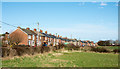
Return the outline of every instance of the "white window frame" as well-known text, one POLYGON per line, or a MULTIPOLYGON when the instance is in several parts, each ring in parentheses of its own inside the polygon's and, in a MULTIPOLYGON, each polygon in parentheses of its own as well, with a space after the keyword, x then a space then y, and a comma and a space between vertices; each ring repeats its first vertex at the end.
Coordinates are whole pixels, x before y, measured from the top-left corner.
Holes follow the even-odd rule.
POLYGON ((28 35, 28 39, 31 39, 31 35, 28 35))
POLYGON ((32 40, 36 39, 35 38, 34 34, 33 36, 33 39, 32 40))
POLYGON ((40 35, 40 39, 41 41, 41 37, 40 35))

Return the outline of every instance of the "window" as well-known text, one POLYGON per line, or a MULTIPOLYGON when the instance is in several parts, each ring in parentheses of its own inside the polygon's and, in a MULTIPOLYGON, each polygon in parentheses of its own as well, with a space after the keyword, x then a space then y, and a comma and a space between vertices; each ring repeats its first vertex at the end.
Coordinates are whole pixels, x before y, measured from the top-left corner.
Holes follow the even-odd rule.
POLYGON ((40 39, 41 41, 41 37, 40 35, 40 39))
POLYGON ((47 40, 47 37, 45 37, 45 40, 47 40))
POLYGON ((31 45, 30 39, 28 42, 28 45, 31 45))
POLYGON ((31 35, 28 35, 28 39, 31 39, 31 35))
POLYGON ((33 41, 35 37, 33 34, 33 41))

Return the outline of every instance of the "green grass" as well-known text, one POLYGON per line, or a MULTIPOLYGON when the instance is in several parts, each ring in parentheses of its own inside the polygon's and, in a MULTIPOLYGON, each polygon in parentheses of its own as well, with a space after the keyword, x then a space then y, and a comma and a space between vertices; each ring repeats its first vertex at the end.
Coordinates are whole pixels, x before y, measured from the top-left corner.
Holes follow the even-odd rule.
POLYGON ((9 60, 3 60, 2 62, 2 66, 5 67, 117 67, 118 65, 118 54, 114 54, 110 53, 109 54, 101 53, 96 53, 80 52, 71 52, 67 53, 52 53, 39 55, 28 57, 24 57, 16 58, 9 60))

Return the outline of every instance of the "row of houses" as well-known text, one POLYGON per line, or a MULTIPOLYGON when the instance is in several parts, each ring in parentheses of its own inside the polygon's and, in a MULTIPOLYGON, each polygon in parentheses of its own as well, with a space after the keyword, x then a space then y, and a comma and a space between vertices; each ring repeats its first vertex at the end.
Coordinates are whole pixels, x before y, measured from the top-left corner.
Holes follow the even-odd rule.
POLYGON ((48 46, 55 46, 61 44, 74 44, 76 46, 95 46, 95 43, 92 41, 86 40, 88 41, 83 41, 75 39, 70 39, 66 37, 63 37, 59 35, 55 35, 50 33, 49 35, 46 30, 44 33, 41 29, 38 33, 37 29, 31 30, 29 29, 31 28, 28 28, 24 29, 26 28, 17 27, 17 29, 11 33, 6 33, 3 39, 2 40, 3 45, 4 44, 8 44, 9 42, 10 41, 17 43, 19 44, 17 45, 23 45, 36 46, 40 46, 44 43, 42 42, 46 42, 48 46), (9 41, 8 40, 9 38, 9 41))

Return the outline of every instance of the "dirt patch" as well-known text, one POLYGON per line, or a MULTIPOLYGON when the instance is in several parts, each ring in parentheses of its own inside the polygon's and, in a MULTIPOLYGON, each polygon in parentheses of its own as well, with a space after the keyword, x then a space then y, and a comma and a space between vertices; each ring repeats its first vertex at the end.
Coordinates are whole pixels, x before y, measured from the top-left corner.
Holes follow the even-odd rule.
POLYGON ((54 59, 49 62, 68 62, 68 60, 64 60, 58 59, 54 59))
POLYGON ((60 55, 64 55, 61 53, 55 53, 51 55, 57 56, 60 55))

